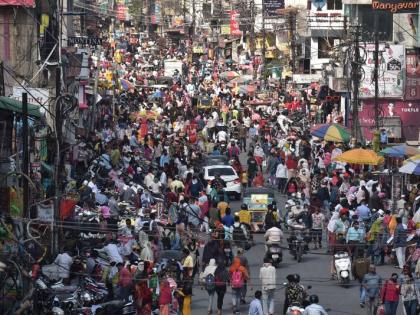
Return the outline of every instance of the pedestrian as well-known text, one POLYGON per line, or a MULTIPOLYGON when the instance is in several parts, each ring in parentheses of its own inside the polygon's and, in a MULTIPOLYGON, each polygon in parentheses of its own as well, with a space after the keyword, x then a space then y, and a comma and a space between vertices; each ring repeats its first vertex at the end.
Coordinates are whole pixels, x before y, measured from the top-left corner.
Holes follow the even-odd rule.
POLYGON ((255 298, 254 299, 250 304, 248 315, 264 315, 263 310, 261 302, 262 292, 259 290, 257 290, 254 295, 255 298))
POLYGON ((169 307, 172 301, 172 295, 169 283, 166 279, 160 282, 159 295, 159 308, 160 306, 159 314, 162 315, 169 315, 169 307))
POLYGON ((241 295, 241 301, 240 299, 241 304, 246 304, 246 297, 248 285, 251 285, 250 281, 251 277, 251 272, 248 260, 246 256, 244 254, 244 248, 238 248, 237 252, 237 256, 240 260, 240 264, 247 270, 248 274, 248 279, 246 279, 244 280, 244 284, 242 288, 241 295))
POLYGON ((276 268, 272 265, 271 260, 265 256, 263 265, 260 269, 260 278, 262 286, 262 296, 264 315, 274 315, 274 296, 276 288, 276 268))
POLYGON ((288 177, 287 168, 284 163, 282 159, 280 159, 276 169, 276 173, 275 173, 277 184, 278 191, 281 193, 284 193, 288 177))
POLYGON ((218 262, 217 267, 215 271, 215 291, 217 295, 217 315, 221 315, 222 310, 223 306, 224 297, 226 293, 227 285, 228 282, 229 284, 229 274, 227 270, 226 271, 225 263, 223 259, 220 259, 218 262))
POLYGON ((216 261, 213 257, 200 276, 200 280, 204 285, 204 287, 207 292, 209 296, 208 307, 208 315, 212 314, 213 308, 213 302, 216 290, 215 279, 215 272, 217 268, 216 261))
POLYGON ((250 278, 245 267, 241 266, 239 257, 234 257, 231 267, 229 268, 230 278, 230 282, 232 289, 232 308, 234 313, 239 313, 240 302, 242 289, 246 280, 250 278))
POLYGON ((328 315, 328 314, 324 308, 320 305, 319 304, 319 299, 317 295, 311 295, 309 298, 309 303, 310 303, 305 309, 302 315, 328 315))
POLYGON ((398 276, 396 273, 392 273, 391 278, 385 282, 384 286, 382 287, 380 295, 383 306, 384 304, 385 311, 385 315, 396 315, 399 301, 400 290, 400 286, 398 283, 398 276))
POLYGON ((63 279, 64 284, 69 284, 70 278, 70 270, 73 263, 73 258, 71 257, 69 253, 69 248, 65 247, 62 253, 58 254, 54 262, 57 272, 55 276, 59 279, 63 279))
POLYGON ((416 282, 408 268, 405 268, 401 286, 401 296, 405 311, 405 315, 414 315, 418 314, 417 311, 419 303, 420 297, 420 291, 416 282))
POLYGON ((381 278, 376 272, 376 268, 374 265, 370 265, 368 273, 364 275, 362 282, 362 286, 364 290, 361 294, 361 301, 364 294, 366 297, 365 302, 361 303, 361 307, 365 307, 363 306, 367 303, 366 307, 367 315, 376 315, 376 309, 379 303, 380 290, 382 282, 381 278))
POLYGON ((325 217, 323 213, 321 213, 320 208, 318 207, 317 206, 312 214, 312 233, 314 245, 314 249, 322 248, 322 231, 324 230, 325 226, 325 217))
POLYGON ((129 297, 132 293, 132 275, 131 273, 126 266, 122 263, 117 263, 116 265, 118 269, 118 273, 117 294, 119 298, 127 302, 129 297))
POLYGON ((405 259, 406 243, 407 235, 405 227, 403 226, 401 217, 397 217, 396 220, 397 225, 395 230, 394 237, 394 246, 397 258, 398 263, 397 267, 401 269, 403 269, 403 267, 405 263, 405 259))

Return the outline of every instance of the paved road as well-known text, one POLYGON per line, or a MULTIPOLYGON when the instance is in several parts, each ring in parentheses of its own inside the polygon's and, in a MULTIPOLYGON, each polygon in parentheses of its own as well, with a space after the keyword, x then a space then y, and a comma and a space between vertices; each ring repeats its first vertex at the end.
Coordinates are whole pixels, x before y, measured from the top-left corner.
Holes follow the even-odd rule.
MULTIPOLYGON (((325 254, 325 250, 312 251, 304 256, 301 264, 296 262, 286 249, 283 252, 283 261, 277 271, 277 288, 275 298, 275 314, 283 314, 284 292, 283 285, 286 281, 286 275, 293 273, 297 273, 301 275, 301 283, 307 286, 313 286, 308 292, 319 295, 320 303, 326 308, 330 309, 329 314, 334 315, 344 314, 353 315, 366 314, 365 310, 360 308, 359 303, 359 283, 354 280, 349 288, 345 288, 339 285, 336 280, 330 280, 330 272, 331 256, 325 254)), ((259 270, 262 265, 265 252, 262 234, 255 237, 257 244, 245 253, 248 258, 251 270, 251 277, 253 285, 253 290, 248 289, 247 297, 246 299, 248 303, 252 300, 255 290, 261 289, 259 277, 259 270)), ((196 284, 193 291, 192 306, 192 314, 199 315, 207 313, 208 299, 207 291, 203 290, 196 284)), ((223 313, 226 314, 232 313, 231 290, 229 287, 224 300, 223 313)), ((399 272, 390 266, 378 267, 378 273, 386 280, 393 272, 399 272)), ((285 198, 279 194, 275 194, 278 205, 283 206, 285 198)), ((241 202, 236 201, 231 203, 231 208, 235 211, 240 208, 241 202)), ((249 304, 242 305, 240 310, 242 314, 248 314, 248 310, 249 304)), ((397 314, 404 314, 400 302, 399 309, 397 314)), ((241 162, 245 165, 245 158, 243 154, 241 156, 241 162)), ((212 310, 216 309, 215 303, 212 310)), ((284 246, 288 246, 285 241, 284 246)))

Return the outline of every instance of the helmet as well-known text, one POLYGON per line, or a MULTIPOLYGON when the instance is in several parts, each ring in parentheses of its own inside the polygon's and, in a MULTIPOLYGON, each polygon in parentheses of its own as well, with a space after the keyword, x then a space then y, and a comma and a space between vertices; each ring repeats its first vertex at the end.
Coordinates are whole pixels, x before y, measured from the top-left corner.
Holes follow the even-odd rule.
POLYGON ((300 275, 298 274, 291 274, 287 276, 287 279, 289 282, 298 283, 300 282, 300 275))
POLYGON ((248 210, 248 208, 247 204, 242 204, 241 206, 241 210, 248 210))
POLYGON ((313 304, 317 304, 319 303, 319 299, 317 295, 310 295, 309 300, 310 303, 313 304))

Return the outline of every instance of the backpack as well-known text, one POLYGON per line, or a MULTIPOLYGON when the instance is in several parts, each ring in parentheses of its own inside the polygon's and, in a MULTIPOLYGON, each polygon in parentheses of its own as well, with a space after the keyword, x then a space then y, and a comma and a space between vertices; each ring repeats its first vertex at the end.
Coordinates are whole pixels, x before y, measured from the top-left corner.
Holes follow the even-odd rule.
POLYGON ((234 225, 233 233, 232 237, 234 242, 243 241, 245 239, 243 231, 241 227, 242 226, 236 227, 234 225))
POLYGON ((232 275, 231 282, 232 288, 242 288, 244 284, 244 281, 242 272, 238 270, 235 270, 232 275))
POLYGON ((276 222, 274 216, 272 212, 270 212, 266 214, 264 222, 266 227, 266 229, 268 229, 276 225, 276 222))
POLYGON ((206 290, 211 292, 215 290, 216 285, 215 284, 215 276, 213 274, 209 274, 205 277, 204 282, 205 280, 205 285, 204 285, 206 290))

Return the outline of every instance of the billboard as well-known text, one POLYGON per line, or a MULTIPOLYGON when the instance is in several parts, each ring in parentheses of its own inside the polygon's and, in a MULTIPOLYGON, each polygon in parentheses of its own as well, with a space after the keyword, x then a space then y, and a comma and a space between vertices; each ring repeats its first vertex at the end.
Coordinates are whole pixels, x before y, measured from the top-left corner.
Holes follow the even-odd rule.
POLYGON ((420 55, 413 50, 407 50, 406 55, 406 71, 405 94, 405 100, 420 100, 420 55))
MULTIPOLYGON (((379 44, 379 69, 378 73, 379 93, 379 98, 403 98, 403 81, 405 69, 405 50, 404 45, 391 45, 379 44)), ((375 48, 374 44, 366 44, 361 51, 361 56, 367 60, 362 67, 362 79, 360 85, 359 92, 360 98, 374 98, 375 94, 375 88, 373 71, 374 69, 374 52, 375 48)))
POLYGON ((279 14, 277 11, 277 10, 282 9, 284 9, 285 5, 284 4, 284 0, 263 0, 264 9, 265 13, 264 15, 269 16, 267 17, 274 16, 278 16, 279 14))
POLYGON ((231 10, 230 13, 230 34, 236 36, 241 36, 242 34, 242 33, 239 29, 239 24, 237 18, 239 17, 239 13, 235 10, 231 10))
POLYGON ((388 11, 392 13, 418 13, 419 5, 419 0, 373 0, 372 3, 372 9, 377 10, 388 11))
MULTIPOLYGON (((397 134, 399 126, 397 122, 400 121, 401 127, 401 136, 407 140, 413 141, 418 140, 420 115, 420 100, 415 101, 385 100, 379 100, 380 125, 383 125, 388 131, 397 134)), ((374 130, 375 122, 375 114, 374 103, 373 99, 368 101, 362 101, 362 105, 358 114, 360 124, 364 137, 369 140, 372 139, 372 134, 374 130)))
POLYGON ((18 6, 31 7, 35 7, 35 0, 0 0, 0 6, 18 6))

